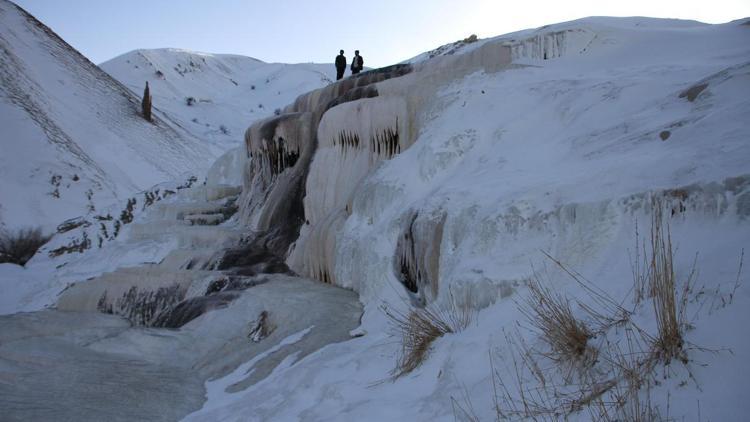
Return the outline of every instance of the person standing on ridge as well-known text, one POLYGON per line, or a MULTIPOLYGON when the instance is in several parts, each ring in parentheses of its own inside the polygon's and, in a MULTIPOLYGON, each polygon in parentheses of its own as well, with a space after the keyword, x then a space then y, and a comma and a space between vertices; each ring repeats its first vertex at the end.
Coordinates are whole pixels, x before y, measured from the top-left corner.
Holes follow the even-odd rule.
POLYGON ((364 62, 362 56, 359 55, 359 50, 357 50, 356 49, 354 58, 350 68, 351 68, 352 75, 358 74, 362 71, 364 62))
POLYGON ((337 80, 338 80, 342 79, 345 72, 347 60, 345 56, 344 55, 344 50, 340 50, 340 54, 336 57, 335 61, 335 65, 337 73, 337 80))

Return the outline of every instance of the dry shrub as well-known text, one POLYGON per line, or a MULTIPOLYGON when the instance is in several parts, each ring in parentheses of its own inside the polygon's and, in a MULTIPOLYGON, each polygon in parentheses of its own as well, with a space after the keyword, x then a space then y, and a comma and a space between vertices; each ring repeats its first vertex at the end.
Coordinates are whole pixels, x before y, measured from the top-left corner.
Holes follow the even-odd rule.
MULTIPOLYGON (((603 349, 595 369, 582 374, 577 382, 558 381, 543 362, 537 360, 546 358, 528 348, 518 330, 514 335, 506 335, 506 343, 510 348, 509 352, 499 356, 506 362, 509 375, 505 380, 495 368, 492 352, 490 356, 494 405, 497 420, 518 420, 551 421, 567 420, 572 414, 587 412, 592 421, 663 421, 657 407, 652 405, 650 387, 653 383, 653 371, 656 361, 648 350, 650 343, 643 343, 641 334, 637 329, 627 328, 624 350, 619 343, 608 343, 603 349)), ((454 414, 460 414, 454 408, 454 414)))
POLYGON ((527 345, 521 332, 517 330, 514 336, 506 334, 506 343, 512 351, 503 357, 510 372, 510 383, 506 383, 495 369, 491 354, 492 377, 496 415, 498 420, 521 420, 552 421, 565 419, 569 414, 581 411, 602 400, 611 390, 618 381, 611 377, 603 377, 595 367, 600 360, 598 348, 591 344, 591 340, 600 335, 605 335, 607 330, 613 326, 627 323, 630 313, 624 309, 608 295, 580 274, 570 269, 547 253, 543 252, 546 257, 567 274, 583 289, 590 303, 575 302, 583 314, 579 318, 574 314, 571 301, 542 281, 538 273, 528 282, 529 294, 519 306, 521 312, 544 343, 549 347, 549 351, 541 352, 527 345), (555 375, 558 370, 562 380, 555 375))
POLYGON ((643 299, 651 298, 658 331, 653 335, 641 333, 650 339, 653 356, 668 364, 673 358, 687 363, 684 334, 687 327, 686 312, 689 295, 695 282, 696 268, 695 262, 686 280, 681 284, 677 279, 673 265, 674 254, 670 227, 663 214, 664 206, 660 198, 655 198, 651 206, 652 216, 651 220, 650 237, 648 244, 639 245, 638 231, 636 226, 636 256, 633 260, 634 302, 637 307, 643 299))
POLYGON ((576 318, 572 311, 569 300, 542 283, 538 278, 533 278, 528 285, 530 294, 520 308, 521 312, 538 331, 543 339, 549 346, 551 350, 549 357, 559 363, 581 362, 593 351, 588 346, 589 339, 593 337, 592 332, 583 321, 576 318))
MULTIPOLYGON (((721 286, 717 285, 712 295, 712 298, 708 313, 710 315, 717 310, 722 309, 732 304, 737 291, 741 284, 741 278, 744 261, 744 248, 741 250, 738 267, 737 274, 731 290, 727 292, 722 291, 721 286)), ((705 294, 705 286, 703 286, 698 294, 699 295, 705 294)))
POLYGON ((0 233, 0 263, 13 263, 23 266, 32 258, 38 249, 48 241, 51 237, 43 234, 41 228, 28 228, 19 230, 15 233, 8 232, 4 233, 0 233))
MULTIPOLYGON (((642 393, 637 389, 632 389, 628 388, 623 395, 623 405, 617 408, 615 413, 615 417, 611 419, 601 419, 607 421, 649 422, 668 420, 662 417, 658 407, 654 406, 651 400, 651 387, 648 383, 642 393)), ((619 389, 617 393, 620 394, 619 389)))
POLYGON ((615 384, 609 393, 606 400, 598 400, 597 403, 589 408, 589 414, 592 420, 604 422, 652 422, 667 421, 671 419, 662 417, 660 410, 653 403, 651 399, 651 389, 650 384, 646 384, 644 389, 632 389, 629 385, 615 384))
POLYGON ((685 314, 688 296, 695 272, 694 268, 681 290, 681 296, 678 303, 677 294, 677 282, 673 265, 673 250, 669 225, 664 223, 661 204, 656 200, 653 207, 651 234, 651 251, 649 257, 648 278, 648 290, 652 299, 658 331, 654 339, 654 351, 665 363, 669 363, 674 357, 686 364, 687 360, 683 348, 684 344, 685 314))
POLYGON ((626 309, 605 291, 598 287, 592 282, 579 273, 569 268, 563 263, 546 252, 542 251, 545 256, 565 273, 582 288, 589 303, 576 301, 585 314, 591 326, 594 336, 605 334, 610 328, 628 323, 633 312, 634 311, 626 309))
MULTIPOLYGON (((689 350, 715 351, 690 345, 684 337, 689 325, 686 316, 686 309, 696 276, 696 262, 684 281, 676 278, 673 260, 674 254, 670 228, 664 217, 662 203, 656 199, 652 205, 650 239, 639 246, 636 227, 636 257, 633 263, 635 305, 633 310, 627 310, 601 289, 545 252, 546 256, 581 286, 587 298, 584 302, 574 301, 582 311, 582 319, 577 321, 571 309, 571 301, 540 282, 538 277, 529 283, 530 294, 520 309, 553 353, 540 353, 526 345, 520 332, 505 338, 510 350, 501 356, 508 371, 504 381, 495 369, 491 353, 492 383, 497 420, 565 420, 574 413, 587 412, 592 421, 669 421, 669 398, 666 407, 666 415, 652 401, 651 388, 659 383, 654 376, 658 365, 669 365, 674 358, 683 363, 691 379, 695 380, 690 370, 687 355, 689 350), (656 332, 648 332, 637 325, 631 317, 642 301, 649 299, 654 311, 656 332), (553 371, 571 363, 570 372, 557 377, 553 371), (594 361, 587 358, 589 349, 593 352, 594 361), (577 377, 570 377, 573 369, 577 377)), ((736 278, 729 292, 721 293, 717 290, 709 311, 731 304, 740 282, 745 250, 741 254, 736 278)))
POLYGON ((401 352, 396 366, 391 374, 395 379, 409 373, 418 367, 426 358, 429 352, 431 344, 438 338, 448 333, 460 332, 468 326, 473 317, 472 307, 467 304, 457 304, 452 294, 447 306, 430 306, 423 308, 414 308, 405 313, 400 311, 383 307, 383 311, 389 318, 395 335, 400 336, 401 352))
POLYGON ((636 325, 632 324, 625 331, 624 348, 618 343, 607 343, 607 348, 603 354, 605 363, 609 365, 613 374, 613 384, 607 394, 595 402, 589 409, 592 419, 600 421, 628 421, 639 422, 664 420, 657 409, 651 402, 651 386, 653 382, 653 371, 656 364, 653 353, 649 351, 649 337, 644 335, 636 325))
POLYGON ((509 348, 508 353, 499 356, 509 371, 509 379, 504 379, 496 369, 492 352, 490 352, 490 365, 492 373, 493 402, 497 420, 518 420, 551 421, 563 420, 567 415, 581 407, 583 403, 591 400, 600 389, 598 385, 591 384, 581 384, 571 388, 566 384, 555 383, 554 377, 538 358, 543 357, 528 347, 524 342, 520 332, 516 331, 514 335, 505 334, 506 344, 509 348))

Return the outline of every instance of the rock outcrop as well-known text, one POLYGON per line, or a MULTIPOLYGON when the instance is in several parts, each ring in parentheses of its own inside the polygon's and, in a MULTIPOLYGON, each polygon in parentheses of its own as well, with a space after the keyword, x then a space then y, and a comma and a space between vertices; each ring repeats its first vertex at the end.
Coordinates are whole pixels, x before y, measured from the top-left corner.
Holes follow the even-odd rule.
POLYGON ((462 55, 436 57, 425 63, 401 64, 362 73, 301 96, 279 116, 256 123, 247 130, 245 138, 248 157, 240 209, 244 224, 259 234, 253 247, 265 249, 285 259, 295 272, 324 282, 347 285, 336 279, 333 271, 336 245, 336 234, 351 212, 353 194, 362 179, 382 161, 390 159, 407 149, 414 143, 424 123, 430 118, 425 112, 425 106, 439 87, 452 80, 476 71, 495 72, 511 64, 511 48, 503 43, 485 43, 462 55))

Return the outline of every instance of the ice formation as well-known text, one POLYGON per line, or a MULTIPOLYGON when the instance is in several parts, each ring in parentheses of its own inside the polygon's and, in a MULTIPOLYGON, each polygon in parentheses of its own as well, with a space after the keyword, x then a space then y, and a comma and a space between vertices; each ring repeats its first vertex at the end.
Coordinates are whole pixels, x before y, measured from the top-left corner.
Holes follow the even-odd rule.
POLYGON ((404 64, 367 72, 302 96, 279 117, 257 123, 247 130, 246 141, 249 158, 245 173, 245 185, 241 210, 245 223, 257 231, 291 229, 291 233, 275 234, 274 239, 285 239, 273 248, 275 253, 289 258, 290 267, 298 273, 338 285, 335 271, 336 237, 341 225, 351 213, 353 196, 361 181, 383 160, 390 159, 410 147, 421 130, 425 104, 435 93, 435 87, 475 71, 496 72, 511 63, 511 49, 502 43, 484 45, 461 56, 435 58, 428 64, 404 64))
MULTIPOLYGON (((273 251, 286 259, 290 268, 299 274, 359 291, 364 297, 397 279, 421 304, 439 298, 443 278, 458 290, 466 288, 469 295, 484 296, 475 291, 482 282, 464 284, 454 272, 458 264, 449 252, 467 246, 475 253, 493 254, 500 245, 520 237, 540 240, 533 247, 517 252, 507 268, 517 268, 517 259, 539 248, 549 249, 576 263, 600 248, 643 209, 648 208, 652 196, 665 197, 670 207, 685 208, 688 201, 699 202, 703 187, 686 197, 670 197, 672 191, 683 191, 690 178, 676 184, 636 184, 608 195, 577 199, 573 195, 557 204, 526 200, 529 194, 501 197, 497 211, 479 215, 481 199, 476 205, 439 204, 449 199, 442 195, 431 198, 419 191, 409 191, 411 185, 442 191, 431 182, 481 145, 487 155, 513 156, 517 147, 512 143, 508 152, 488 150, 486 139, 499 139, 507 129, 494 127, 494 133, 479 134, 470 126, 445 141, 449 152, 435 151, 436 141, 429 137, 446 137, 431 127, 447 109, 456 110, 455 98, 461 90, 446 94, 457 81, 488 78, 549 60, 587 60, 587 54, 597 54, 609 42, 607 25, 628 27, 627 23, 605 20, 604 26, 571 23, 514 34, 463 46, 457 53, 363 74, 302 96, 279 117, 253 125, 246 134, 249 161, 246 169, 241 212, 246 225, 261 232, 280 230, 291 221, 294 228, 273 251), (386 173, 397 168, 383 165, 411 148, 420 139, 426 145, 408 159, 418 163, 419 173, 412 176, 417 183, 396 181, 386 173), (392 248, 388 260, 379 252, 377 257, 367 248, 369 230, 382 230, 377 237, 382 247, 392 248), (483 247, 470 246, 464 241, 482 239, 483 247), (585 233, 585 227, 601 227, 601 233, 585 233), (396 202, 407 206, 395 212, 391 207, 396 202), (385 78, 378 75, 399 70, 385 78), (285 159, 290 150, 294 160, 285 159)), ((525 269, 486 288, 498 292, 530 275, 528 264, 525 269)), ((486 182, 473 176, 464 179, 464 184, 482 189, 486 182)), ((586 151, 585 140, 571 139, 575 149, 586 151)), ((533 189, 544 188, 532 179, 526 184, 533 189)), ((566 88, 550 86, 552 92, 565 92, 566 88)), ((585 161, 599 152, 583 152, 585 161)), ((605 164, 592 159, 593 168, 605 164)), ((685 121, 697 121, 694 112, 685 121)), ((596 132, 582 135, 589 138, 598 136, 596 132)), ((502 119, 510 128, 515 123, 502 119)), ((726 70, 738 75, 739 69, 726 70)), ((606 81, 595 88, 606 88, 606 81)))
POLYGON ((240 202, 241 219, 245 225, 262 234, 263 246, 278 256, 286 257, 289 246, 297 239, 301 225, 309 223, 305 220, 303 200, 312 159, 318 145, 318 125, 325 112, 336 105, 379 95, 371 84, 398 76, 409 71, 410 67, 405 65, 369 72, 357 78, 351 78, 301 96, 279 116, 260 121, 249 128, 245 137, 248 159, 245 169, 243 190, 240 202))

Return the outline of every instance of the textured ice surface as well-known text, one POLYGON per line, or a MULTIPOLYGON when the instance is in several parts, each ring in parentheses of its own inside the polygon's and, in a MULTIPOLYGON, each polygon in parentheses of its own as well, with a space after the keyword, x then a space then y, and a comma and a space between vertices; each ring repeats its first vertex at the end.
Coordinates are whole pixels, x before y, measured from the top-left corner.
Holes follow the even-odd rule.
POLYGON ((176 366, 173 362, 148 362, 137 357, 123 355, 114 351, 97 351, 91 345, 106 338, 120 335, 130 329, 129 324, 120 318, 96 313, 75 313, 55 311, 42 311, 30 314, 18 314, 0 317, 0 405, 3 421, 53 420, 64 421, 100 420, 123 421, 141 420, 172 421, 199 406, 203 393, 202 381, 188 368, 176 366))
POLYGON ((15 421, 42 420, 78 421, 85 420, 107 420, 120 421, 147 420, 172 421, 200 408, 205 398, 204 381, 235 372, 222 383, 209 383, 214 394, 225 394, 223 390, 240 391, 264 378, 284 360, 287 366, 328 344, 350 339, 349 332, 358 325, 361 308, 354 293, 312 281, 273 275, 273 280, 239 293, 240 297, 226 307, 205 314, 177 330, 133 327, 122 318, 93 312, 68 312, 49 310, 0 317, 0 406, 3 410, 2 420, 15 421), (272 329, 267 337, 255 343, 248 336, 253 323, 264 310, 272 329), (234 370, 239 365, 252 359, 252 373, 234 370), (287 337, 304 330, 305 336, 294 342, 284 341, 287 337))

